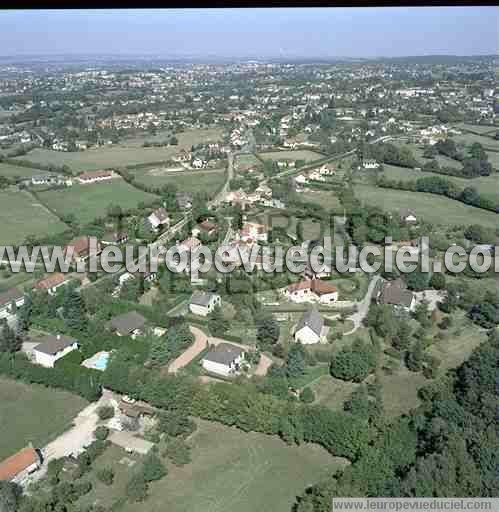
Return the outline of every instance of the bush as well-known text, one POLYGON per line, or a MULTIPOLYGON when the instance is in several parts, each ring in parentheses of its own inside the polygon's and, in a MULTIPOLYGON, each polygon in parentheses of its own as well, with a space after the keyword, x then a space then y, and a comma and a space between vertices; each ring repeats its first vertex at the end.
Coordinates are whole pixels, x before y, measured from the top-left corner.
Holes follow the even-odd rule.
POLYGON ((163 464, 157 455, 153 452, 151 452, 144 461, 143 468, 143 477, 145 482, 149 482, 159 480, 164 477, 167 473, 167 471, 163 464))
POLYGON ((305 388, 304 388, 300 395, 300 401, 307 404, 311 403, 315 401, 315 396, 314 392, 309 388, 311 387, 307 387, 305 388))
POLYGON ((100 470, 99 470, 96 475, 99 480, 106 485, 112 485, 114 480, 114 472, 112 468, 104 468, 100 470))
POLYGON ((139 472, 134 474, 129 481, 126 486, 126 495, 130 501, 135 502, 141 502, 145 500, 147 496, 148 487, 143 473, 139 472))
POLYGON ((99 426, 95 431, 95 438, 100 441, 105 441, 107 438, 109 434, 109 430, 108 428, 103 426, 99 426))
POLYGON ((111 406, 101 406, 97 411, 99 419, 102 420, 107 420, 113 418, 115 414, 114 408, 111 406))
POLYGON ((174 438, 169 440, 165 452, 169 459, 177 466, 182 466, 190 463, 191 459, 190 448, 183 440, 174 438))

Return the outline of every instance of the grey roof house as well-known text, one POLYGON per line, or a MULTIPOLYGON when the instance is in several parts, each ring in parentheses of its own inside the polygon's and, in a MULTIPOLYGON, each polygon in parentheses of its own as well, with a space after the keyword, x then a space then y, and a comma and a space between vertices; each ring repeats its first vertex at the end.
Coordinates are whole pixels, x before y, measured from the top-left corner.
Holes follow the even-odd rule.
POLYGON ((303 314, 296 327, 294 336, 296 341, 298 341, 304 344, 311 344, 320 342, 325 338, 328 329, 324 324, 324 320, 322 316, 314 307, 303 314))
POLYGON ((108 322, 107 326, 119 336, 133 336, 141 334, 146 324, 146 319, 140 314, 135 311, 133 311, 114 317, 108 322))

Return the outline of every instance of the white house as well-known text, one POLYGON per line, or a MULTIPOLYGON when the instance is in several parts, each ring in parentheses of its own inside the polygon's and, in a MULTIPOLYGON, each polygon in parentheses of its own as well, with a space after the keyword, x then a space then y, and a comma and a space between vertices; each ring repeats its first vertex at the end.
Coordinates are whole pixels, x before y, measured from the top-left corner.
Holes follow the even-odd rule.
POLYGON ((41 465, 41 460, 38 453, 31 444, 15 454, 9 457, 0 463, 0 481, 7 481, 20 484, 32 473, 39 469, 41 465))
POLYGON ((198 169, 203 168, 206 164, 201 158, 197 157, 192 161, 192 167, 198 169))
POLYGON ((199 291, 195 291, 192 296, 190 300, 189 306, 189 310, 194 314, 202 316, 206 316, 212 312, 216 306, 221 306, 221 297, 215 293, 199 291))
POLYGON ((375 169, 379 167, 380 165, 376 160, 372 159, 365 159, 367 160, 363 160, 363 167, 366 169, 375 169))
POLYGON ((295 341, 304 344, 317 344, 315 343, 325 342, 328 329, 324 324, 324 321, 322 317, 316 309, 311 309, 304 313, 297 325, 295 330, 294 337, 295 341))
POLYGON ((0 294, 0 319, 7 318, 14 314, 14 311, 12 311, 12 306, 14 303, 16 307, 21 307, 24 303, 24 293, 16 288, 12 288, 0 294))
POLYGON ((402 219, 404 222, 413 224, 417 223, 417 217, 415 213, 411 210, 407 209, 405 209, 400 212, 401 221, 402 219))
POLYGON ((90 184, 98 182, 106 181, 111 179, 116 175, 111 171, 88 171, 90 172, 83 173, 78 176, 77 179, 81 184, 90 184))
POLYGON ((73 338, 63 335, 51 336, 53 335, 48 335, 41 338, 41 343, 35 346, 33 350, 35 361, 38 364, 48 368, 53 368, 56 361, 73 351, 78 349, 77 340, 73 338))
POLYGON ((169 226, 170 222, 169 216, 165 208, 161 207, 153 211, 147 218, 148 221, 154 231, 158 231, 162 226, 169 226))
POLYGON ((286 298, 291 301, 296 303, 311 302, 317 302, 323 304, 330 304, 338 300, 338 290, 333 284, 317 279, 307 279, 296 283, 292 284, 284 288, 283 292, 286 298))
POLYGON ((202 360, 202 366, 206 371, 227 377, 239 371, 244 360, 245 352, 243 348, 227 343, 221 343, 206 354, 202 360))

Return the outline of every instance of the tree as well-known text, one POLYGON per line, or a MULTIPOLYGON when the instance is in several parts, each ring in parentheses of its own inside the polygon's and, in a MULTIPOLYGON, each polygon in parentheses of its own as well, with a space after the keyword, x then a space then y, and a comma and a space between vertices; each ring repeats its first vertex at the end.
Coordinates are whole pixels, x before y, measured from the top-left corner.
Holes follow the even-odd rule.
POLYGON ((66 324, 75 330, 82 331, 86 330, 87 326, 87 320, 85 314, 85 305, 81 294, 72 287, 68 287, 65 292, 63 310, 63 314, 66 324))
POLYGON ((96 475, 99 480, 103 483, 108 486, 113 484, 115 473, 114 475, 114 470, 111 468, 102 468, 102 469, 98 471, 96 475))
POLYGON ((13 353, 18 352, 22 347, 22 340, 12 328, 6 324, 1 328, 0 326, 0 352, 4 352, 13 353))
POLYGON ((32 307, 32 298, 30 294, 26 294, 24 298, 24 302, 23 306, 19 308, 17 315, 17 330, 19 334, 27 332, 30 326, 31 321, 32 307))
POLYGON ((114 407, 110 406, 102 406, 98 408, 97 413, 100 420, 107 420, 113 418, 115 414, 114 407))
POLYGON ((17 484, 11 482, 5 481, 0 481, 0 512, 17 512, 22 493, 22 488, 17 484))
POLYGON ((307 404, 313 403, 315 400, 315 395, 311 388, 309 387, 305 387, 300 394, 300 401, 307 404))
POLYGON ((435 272, 432 276, 429 283, 431 287, 437 290, 440 290, 445 289, 446 285, 446 281, 445 276, 443 273, 439 272, 435 272))
POLYGON ((145 500, 147 496, 147 492, 148 488, 143 472, 138 472, 133 475, 130 479, 126 486, 126 494, 130 501, 135 502, 140 502, 145 500))
POLYGON ((410 325, 407 320, 404 319, 399 322, 398 330, 396 335, 393 339, 393 344, 396 349, 400 351, 404 351, 408 349, 410 345, 410 340, 412 332, 410 325))
POLYGON ((109 430, 107 427, 103 426, 99 426, 95 431, 95 438, 100 441, 105 441, 107 438, 109 434, 109 430))
POLYGON ((146 457, 143 464, 143 477, 146 482, 156 481, 162 479, 167 473, 167 471, 157 454, 152 450, 146 457))
POLYGON ((223 336, 227 331, 229 327, 229 323, 224 317, 220 306, 216 306, 213 311, 209 316, 208 325, 210 332, 213 336, 223 336))
POLYGON ((256 333, 257 340, 262 347, 267 347, 275 345, 279 339, 280 333, 280 328, 278 323, 272 315, 265 315, 264 317, 257 321, 257 335, 256 333))
POLYGON ((303 346, 300 342, 297 342, 292 344, 288 352, 286 363, 286 373, 289 379, 295 378, 299 377, 305 373, 306 363, 306 355, 305 350, 303 346))
POLYGON ((153 365, 160 366, 166 363, 169 359, 169 351, 166 339, 162 336, 153 336, 151 341, 149 357, 153 365))
POLYGON ((353 343, 351 347, 345 347, 332 359, 330 367, 331 375, 337 378, 345 380, 350 380, 356 382, 361 382, 375 369, 376 363, 376 356, 373 348, 365 343, 360 339, 356 339, 353 343))
POLYGON ((167 441, 166 454, 173 464, 177 466, 182 466, 191 463, 191 455, 189 446, 182 439, 178 438, 174 438, 167 441))
POLYGON ((417 340, 413 345, 409 351, 406 358, 406 364, 409 370, 416 372, 423 370, 424 354, 423 345, 421 341, 417 340))
POLYGON ((424 272, 414 271, 407 275, 406 282, 407 286, 410 290, 419 291, 425 290, 428 286, 428 274, 424 272))

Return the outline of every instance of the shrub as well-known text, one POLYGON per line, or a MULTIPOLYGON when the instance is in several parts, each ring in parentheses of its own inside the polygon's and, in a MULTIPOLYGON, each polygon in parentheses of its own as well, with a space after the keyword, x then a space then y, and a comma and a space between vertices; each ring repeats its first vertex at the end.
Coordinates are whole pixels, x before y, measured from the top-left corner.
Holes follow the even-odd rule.
POLYGON ((130 501, 135 502, 141 502, 145 500, 147 496, 147 492, 148 488, 147 483, 142 472, 138 472, 133 475, 130 479, 126 486, 126 495, 130 501))
POLYGON ((97 472, 97 477, 100 481, 106 485, 112 485, 112 484, 114 480, 114 472, 112 468, 103 468, 97 472))
POLYGON ((105 441, 107 438, 109 434, 109 430, 108 428, 103 426, 99 426, 95 431, 95 438, 100 441, 105 441))
POLYGON ((114 408, 111 406, 100 406, 97 412, 100 420, 107 420, 113 418, 115 414, 114 408))
POLYGON ((159 480, 164 477, 167 473, 167 471, 163 464, 157 455, 153 452, 151 452, 144 461, 143 468, 143 477, 145 482, 149 482, 159 480))
POLYGON ((300 400, 304 403, 311 403, 315 401, 315 396, 314 392, 309 388, 311 387, 307 387, 305 388, 304 388, 300 395, 300 400))
POLYGON ((169 440, 166 449, 166 454, 173 464, 177 466, 182 466, 190 463, 191 459, 190 448, 183 440, 174 438, 169 440))

